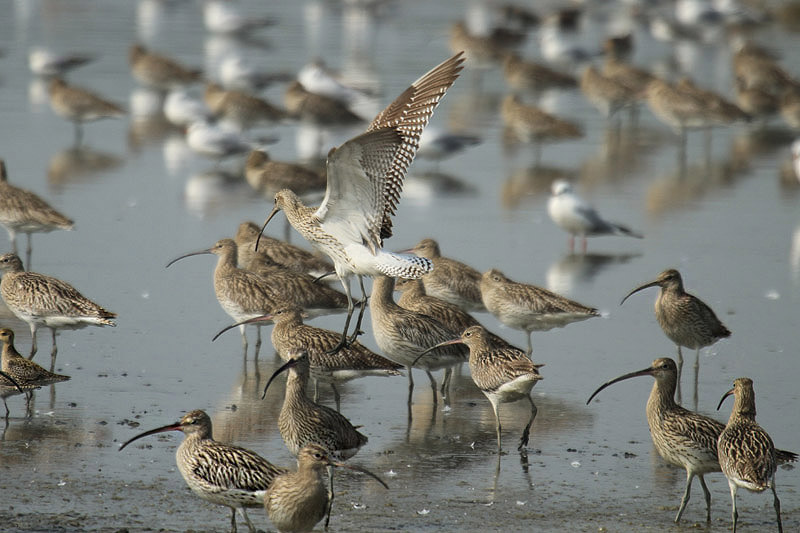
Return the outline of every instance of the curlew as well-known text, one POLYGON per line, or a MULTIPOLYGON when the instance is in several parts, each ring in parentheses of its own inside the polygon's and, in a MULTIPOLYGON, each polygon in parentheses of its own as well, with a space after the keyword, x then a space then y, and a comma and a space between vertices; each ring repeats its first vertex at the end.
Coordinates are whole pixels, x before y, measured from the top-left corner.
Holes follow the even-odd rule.
MULTIPOLYGON (((291 303, 298 305, 314 316, 344 310, 346 303, 345 295, 321 285, 316 285, 309 279, 302 285, 306 287, 313 286, 314 292, 298 292, 285 285, 285 280, 274 280, 237 267, 237 245, 233 239, 221 239, 211 248, 183 255, 169 262, 167 267, 184 258, 197 255, 212 254, 218 257, 213 283, 216 297, 224 311, 238 323, 248 319, 258 317, 272 312, 291 303)), ((245 355, 248 344, 243 323, 240 327, 245 355)), ((255 352, 257 356, 260 348, 261 339, 259 326, 255 352)))
POLYGON ((379 477, 365 469, 333 460, 326 448, 313 444, 309 444, 301 449, 297 455, 298 471, 285 473, 276 477, 264 496, 263 505, 270 520, 280 533, 307 533, 312 531, 317 523, 322 520, 330 506, 332 496, 325 484, 325 470, 331 467, 342 467, 365 473, 378 481, 385 489, 389 488, 379 477))
MULTIPOLYGON (((345 382, 364 376, 397 376, 402 366, 387 359, 371 351, 357 341, 335 353, 331 352, 341 338, 338 333, 304 324, 302 310, 294 305, 276 310, 274 313, 245 321, 246 324, 261 322, 274 322, 271 338, 272 343, 279 356, 285 361, 290 360, 290 354, 297 350, 304 349, 308 351, 311 376, 314 380, 314 402, 318 400, 318 382, 322 381, 330 384, 333 390, 337 411, 340 406, 340 396, 336 384, 345 382)), ((214 339, 224 332, 236 326, 235 324, 221 331, 214 339)))
POLYGON ((144 85, 160 91, 166 91, 188 85, 200 81, 203 73, 199 70, 187 67, 170 58, 146 49, 142 44, 133 44, 129 50, 129 61, 132 74, 138 81, 144 85))
MULTIPOLYGON (((326 174, 299 164, 272 160, 265 150, 252 150, 245 163, 245 179, 254 190, 271 197, 278 190, 288 188, 300 196, 310 192, 324 190, 326 183, 326 174)), ((253 245, 257 237, 257 233, 253 239, 253 245)))
POLYGON ((418 357, 422 357, 429 351, 442 346, 459 343, 467 345, 469 349, 469 364, 472 380, 491 403, 496 421, 497 451, 501 452, 501 426, 499 414, 499 404, 513 402, 525 398, 530 402, 531 414, 521 436, 517 450, 521 451, 528 445, 530 429, 538 410, 530 394, 533 387, 539 380, 543 379, 538 370, 542 365, 533 363, 523 350, 510 346, 495 346, 488 332, 480 325, 470 327, 463 331, 459 338, 440 343, 430 348, 418 357))
MULTIPOLYGON (((420 136, 445 92, 455 81, 463 67, 463 54, 459 53, 431 70, 416 81, 379 114, 363 133, 330 152, 326 163, 328 182, 324 200, 317 209, 305 206, 292 190, 284 189, 276 194, 274 207, 264 223, 264 228, 279 210, 283 210, 291 225, 316 248, 330 257, 348 298, 348 311, 339 348, 348 342, 347 335, 354 308, 349 281, 353 275, 357 276, 364 295, 363 276, 385 275, 412 278, 420 277, 432 269, 431 261, 414 256, 391 253, 382 248, 383 240, 393 234, 391 216, 395 213, 405 174, 415 155, 420 136)), ((358 334, 358 324, 363 316, 363 306, 352 339, 358 334)))
POLYGON ((503 61, 503 71, 506 82, 513 90, 537 92, 552 88, 562 89, 573 88, 577 86, 577 82, 575 78, 542 64, 522 59, 517 53, 507 53, 503 61))
POLYGON ((609 120, 619 111, 627 107, 631 108, 636 104, 638 96, 637 91, 620 81, 605 75, 592 65, 588 65, 583 71, 580 82, 581 91, 588 101, 609 120))
POLYGON ((26 272, 19 257, 15 254, 5 254, 0 257, 0 271, 2 275, 0 282, 0 296, 14 315, 29 325, 32 339, 30 358, 37 352, 36 332, 42 326, 52 329, 51 371, 54 369, 57 352, 56 336, 59 329, 80 329, 89 325, 102 326, 117 326, 111 319, 116 318, 117 314, 107 310, 86 298, 73 287, 65 282, 53 277, 33 272, 26 272))
POLYGON ((333 264, 316 255, 282 240, 260 234, 260 227, 252 222, 246 221, 239 224, 234 239, 237 245, 238 259, 239 265, 243 268, 256 268, 258 264, 279 264, 290 270, 318 277, 334 271, 333 264), (259 241, 259 247, 256 251, 256 241, 259 241))
POLYGON ((753 383, 750 378, 739 378, 734 381, 733 388, 723 395, 717 407, 717 411, 728 396, 734 395, 734 405, 729 419, 717 442, 719 461, 722 471, 728 480, 732 502, 733 533, 737 530, 738 514, 736 504, 736 492, 739 487, 755 492, 763 492, 768 488, 772 489, 779 533, 783 531, 780 513, 780 501, 777 495, 775 483, 775 475, 779 459, 772 440, 765 430, 755 421, 756 411, 753 383))
MULTIPOLYGON (((14 331, 3 327, 0 331, 0 343, 2 343, 2 370, 6 376, 10 376, 18 385, 20 389, 25 388, 26 400, 26 407, 30 412, 30 403, 32 399, 32 391, 36 388, 68 380, 71 376, 56 374, 45 369, 36 363, 25 358, 18 353, 14 345, 14 331)), ((8 408, 6 404, 6 416, 8 416, 8 408)))
POLYGON ((574 193, 572 184, 560 179, 553 182, 551 188, 552 194, 548 201, 547 210, 549 216, 554 223, 570 234, 569 244, 571 252, 574 248, 575 235, 580 236, 582 240, 582 251, 586 252, 587 244, 586 237, 600 235, 625 235, 637 238, 643 238, 643 236, 624 225, 604 220, 594 208, 574 193))
POLYGON ((483 274, 481 282, 481 293, 486 309, 505 325, 527 332, 527 352, 529 356, 532 352, 531 331, 547 331, 556 327, 563 327, 573 322, 580 321, 599 315, 597 309, 586 306, 538 286, 514 282, 497 269, 491 269, 483 274))
POLYGON ((27 235, 26 263, 30 267, 32 233, 46 233, 57 229, 72 230, 74 225, 73 221, 57 211, 37 195, 27 190, 13 186, 8 181, 8 176, 5 161, 0 158, 0 224, 6 228, 15 254, 17 252, 16 233, 23 233, 27 235))
POLYGON ((554 142, 564 140, 575 139, 583 137, 583 133, 579 125, 569 121, 550 114, 534 106, 524 104, 517 95, 509 94, 504 99, 501 106, 501 117, 508 133, 514 141, 533 144, 535 148, 535 160, 537 165, 541 157, 541 144, 545 142, 554 142))
POLYGON ((119 451, 134 441, 146 436, 167 431, 182 431, 185 436, 176 453, 176 460, 179 471, 192 492, 202 499, 215 504, 231 508, 231 531, 236 532, 236 510, 240 511, 246 522, 250 531, 255 533, 256 529, 246 513, 246 507, 257 507, 262 505, 264 496, 276 477, 286 473, 286 469, 275 466, 254 452, 240 447, 224 444, 214 440, 212 434, 212 423, 210 418, 203 410, 195 410, 186 414, 177 422, 144 432, 128 440, 120 446, 119 451))
POLYGON ((358 115, 351 111, 347 105, 341 101, 328 95, 312 93, 308 90, 297 80, 288 85, 284 94, 284 105, 291 116, 319 125, 347 125, 360 123, 364 120, 358 115))
MULTIPOLYGON (((427 315, 407 310, 397 305, 393 299, 394 279, 384 276, 380 276, 373 279, 371 302, 371 314, 372 328, 376 343, 383 354, 390 359, 406 367, 409 379, 409 389, 408 404, 412 401, 413 385, 412 369, 420 353, 434 345, 449 340, 458 335, 458 331, 449 328, 437 320, 427 315)), ((441 387, 442 395, 447 390, 452 366, 458 365, 465 360, 466 351, 455 347, 446 347, 437 350, 415 364, 424 369, 430 381, 433 394, 433 403, 437 404, 436 382, 431 374, 432 370, 446 368, 441 387)))
POLYGON ((50 83, 48 88, 50 105, 55 113, 73 123, 75 131, 75 144, 80 146, 82 139, 82 126, 83 122, 89 122, 105 118, 121 118, 126 114, 125 110, 117 104, 109 101, 86 89, 69 85, 62 78, 55 78, 50 83))
MULTIPOLYGON (((601 390, 620 381, 639 376, 650 375, 655 381, 647 402, 646 413, 652 441, 660 456, 670 464, 684 468, 687 474, 687 483, 675 521, 679 521, 690 498, 691 485, 694 477, 698 477, 704 492, 707 510, 706 519, 711 522, 711 496, 704 479, 705 474, 721 471, 717 450, 717 442, 726 425, 711 418, 686 409, 677 404, 674 399, 678 381, 678 369, 675 361, 669 358, 659 358, 654 361, 650 367, 615 378, 601 385, 587 400, 587 406, 601 390)), ((795 453, 779 450, 780 462, 789 462, 798 460, 795 453)))
POLYGON ((434 269, 421 278, 427 294, 458 306, 466 311, 478 311, 485 310, 481 297, 480 288, 480 272, 461 262, 441 255, 439 244, 434 239, 426 238, 407 251, 431 261, 434 269))
POLYGON ((682 369, 683 359, 681 346, 696 350, 695 368, 699 366, 699 349, 711 345, 720 339, 728 337, 732 334, 721 322, 710 307, 693 295, 685 292, 680 273, 674 269, 668 269, 661 273, 657 278, 630 291, 623 299, 620 305, 631 295, 646 288, 660 286, 660 291, 655 303, 655 312, 658 323, 668 338, 678 346, 678 369, 682 369))
POLYGON ((262 122, 271 123, 279 122, 287 117, 287 112, 271 104, 264 99, 252 95, 246 92, 232 89, 228 90, 213 82, 207 82, 204 94, 204 101, 213 114, 217 117, 244 129, 262 122))
MULTIPOLYGON (((337 460, 347 460, 356 454, 368 441, 367 437, 361 433, 339 412, 311 401, 305 394, 310 373, 309 353, 303 348, 289 352, 289 361, 276 370, 266 384, 262 398, 266 397, 267 390, 274 379, 282 372, 288 370, 284 401, 279 416, 278 423, 279 431, 287 447, 297 457, 303 448, 310 444, 316 444, 337 460)), ((330 519, 330 511, 333 498, 333 473, 331 469, 329 476, 326 528, 330 519)))
MULTIPOLYGON (((422 280, 398 279, 395 283, 395 290, 402 294, 396 303, 401 307, 410 311, 429 316, 437 320, 451 330, 456 332, 463 331, 469 327, 482 325, 474 317, 460 307, 447 301, 428 295, 422 280)), ((510 346, 505 340, 490 332, 489 336, 492 344, 496 346, 510 346)))

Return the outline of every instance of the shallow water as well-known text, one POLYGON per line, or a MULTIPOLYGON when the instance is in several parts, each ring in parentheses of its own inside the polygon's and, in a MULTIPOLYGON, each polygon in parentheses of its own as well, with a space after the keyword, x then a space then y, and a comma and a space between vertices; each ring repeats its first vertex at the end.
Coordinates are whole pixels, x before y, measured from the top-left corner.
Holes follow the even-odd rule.
MULTIPOLYGON (((682 382, 683 404, 724 420, 731 404, 714 414, 716 403, 737 376, 754 378, 761 423, 780 447, 800 451, 800 418, 791 414, 798 399, 797 317, 800 293, 800 185, 780 178, 791 138, 776 121, 764 134, 740 127, 714 131, 711 151, 706 154, 701 134, 691 134, 685 171, 680 171, 675 137, 643 109, 637 131, 625 124, 617 137, 577 90, 544 96, 549 109, 582 122, 585 139, 544 147, 541 165, 533 166, 533 151, 503 152, 497 109, 506 89, 498 68, 481 75, 468 69, 447 95, 432 124, 482 134, 484 143, 438 166, 450 185, 428 179, 437 166, 421 159, 413 164, 388 247, 402 250, 429 236, 438 239, 444 252, 484 271, 495 266, 516 280, 543 285, 601 309, 605 316, 534 336, 534 361, 547 363, 533 396, 539 408, 526 458, 514 450, 527 414, 524 402, 501 407, 505 455, 496 457, 493 410, 463 368, 454 381, 448 407, 433 405, 424 374, 417 373, 411 420, 406 410, 407 379, 367 378, 342 386, 342 410, 371 440, 352 461, 385 477, 391 489, 346 473, 338 476, 332 530, 495 531, 681 531, 705 527, 701 489, 697 485, 681 524, 672 523, 684 485, 684 472, 664 464, 652 447, 643 413, 651 379, 630 380, 605 391, 588 407, 584 401, 601 382, 675 353, 651 313, 655 288, 618 305, 623 294, 669 267, 681 269, 687 288, 712 306, 734 335, 702 352, 695 393, 690 352, 682 382), (642 231, 647 239, 599 238, 590 241, 587 256, 568 254, 565 235, 546 217, 549 180, 569 176, 604 215, 642 231)), ((267 342, 258 360, 243 360, 240 339, 232 332, 211 344, 211 337, 230 321, 216 302, 211 285, 214 258, 201 256, 164 268, 168 260, 232 234, 241 220, 262 221, 271 205, 243 183, 222 178, 217 171, 234 168, 234 161, 216 165, 185 151, 180 133, 158 127, 160 122, 107 121, 86 125, 83 149, 72 150, 72 129, 35 96, 40 88, 26 67, 27 49, 35 44, 98 54, 99 60, 71 74, 70 79, 127 105, 136 85, 127 67, 127 47, 137 40, 194 65, 210 66, 223 50, 240 50, 251 62, 276 71, 294 71, 316 55, 364 82, 376 83, 383 105, 429 68, 448 56, 447 27, 467 11, 463 2, 401 2, 373 14, 324 2, 271 3, 280 25, 258 34, 267 43, 243 43, 206 35, 197 2, 7 2, 0 23, 0 131, 11 182, 35 191, 76 221, 76 231, 34 236, 32 269, 62 278, 120 316, 118 327, 61 333, 57 369, 73 380, 36 394, 34 416, 26 420, 21 397, 8 399, 12 413, 0 440, 0 522, 3 530, 221 530, 228 527, 228 511, 194 499, 175 468, 174 452, 181 435, 150 437, 119 453, 118 445, 138 432, 172 422, 191 409, 203 408, 213 416, 215 438, 251 448, 281 466, 294 464, 276 429, 282 387, 260 400, 260 391, 278 363, 267 342)), ((673 50, 635 30, 641 46, 633 60, 644 65, 689 64, 700 83, 730 93, 729 53, 721 42, 673 50)), ((741 531, 772 530, 775 521, 770 497, 739 493, 741 531)), ((800 479, 794 470, 780 469, 777 478, 786 532, 800 529, 800 479)), ((774 24, 755 33, 756 38, 780 48, 790 72, 800 72, 799 37, 774 24)), ((713 499, 713 532, 729 527, 730 503, 726 480, 719 474, 708 477, 713 499)), ((294 124, 261 131, 282 138, 269 152, 277 159, 292 160, 300 150, 294 124)), ((28 328, 0 306, 2 325, 15 328, 20 352, 29 348, 28 328)), ((524 333, 502 328, 489 314, 478 319, 514 343, 524 345, 524 333)), ((50 335, 40 333, 38 362, 46 363, 50 335)), ((320 327, 340 328, 341 316, 313 321, 320 327)), ((341 130, 323 140, 332 146, 355 132, 341 130)), ((260 528, 269 528, 262 511, 249 512, 260 528)), ((246 1, 242 7, 255 13, 260 2, 246 1)), ((535 32, 525 51, 536 55, 535 32)), ((280 102, 281 86, 265 93, 280 102)), ((282 220, 268 230, 282 236, 282 220)), ((363 343, 376 347, 368 328, 363 343)))

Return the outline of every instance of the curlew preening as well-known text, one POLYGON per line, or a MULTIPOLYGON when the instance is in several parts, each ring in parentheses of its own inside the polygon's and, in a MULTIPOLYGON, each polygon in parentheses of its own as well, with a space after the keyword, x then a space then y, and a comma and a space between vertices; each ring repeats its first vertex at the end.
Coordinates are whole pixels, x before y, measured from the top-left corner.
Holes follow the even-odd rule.
MULTIPOLYGON (((305 206, 294 192, 285 188, 276 194, 274 207, 264 223, 264 228, 279 210, 283 210, 291 225, 316 248, 331 258, 348 298, 348 312, 338 349, 348 342, 347 336, 354 308, 349 280, 355 275, 364 294, 363 276, 383 275, 416 278, 430 272, 433 266, 429 260, 415 256, 388 252, 382 248, 384 239, 392 235, 392 218, 399 200, 405 174, 417 151, 420 135, 446 91, 455 81, 463 67, 463 54, 459 53, 435 67, 416 81, 378 115, 363 134, 351 139, 329 153, 327 163, 327 190, 322 204, 316 209, 305 206)), ((364 308, 362 308, 351 343, 357 335, 364 308)))
POLYGON ((85 297, 69 284, 56 278, 33 272, 26 272, 19 257, 15 254, 5 254, 0 257, 0 271, 2 275, 0 282, 0 295, 13 314, 30 325, 32 341, 30 359, 37 353, 36 335, 38 328, 42 326, 50 328, 52 333, 51 372, 54 367, 57 353, 56 335, 58 329, 80 329, 89 325, 104 326, 116 326, 112 319, 116 318, 116 314, 105 309, 85 297))
POLYGON ((245 507, 258 507, 262 505, 265 494, 277 476, 287 473, 286 469, 275 466, 257 454, 247 449, 218 442, 213 439, 211 419, 203 410, 195 410, 186 414, 177 422, 144 432, 128 440, 119 447, 120 451, 133 441, 149 435, 170 431, 182 431, 185 436, 176 453, 176 460, 179 471, 192 492, 202 499, 215 504, 231 508, 231 531, 236 532, 236 510, 240 511, 252 533, 257 531, 247 515, 245 507))

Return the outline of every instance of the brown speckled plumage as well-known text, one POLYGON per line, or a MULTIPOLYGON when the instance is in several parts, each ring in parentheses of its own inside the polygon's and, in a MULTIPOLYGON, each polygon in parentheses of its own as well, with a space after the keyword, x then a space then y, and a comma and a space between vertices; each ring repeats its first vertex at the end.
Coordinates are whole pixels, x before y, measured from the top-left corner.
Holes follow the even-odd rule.
POLYGON ((28 250, 31 250, 31 233, 46 233, 57 229, 72 230, 74 222, 57 211, 37 195, 27 190, 13 186, 9 183, 5 161, 0 158, 0 223, 7 229, 15 254, 17 249, 16 234, 20 232, 28 235, 28 250))
POLYGON ((14 254, 5 254, 0 257, 0 271, 2 275, 0 282, 0 294, 8 307, 17 317, 29 324, 32 338, 31 358, 37 351, 36 332, 41 325, 52 330, 53 348, 51 354, 51 368, 54 364, 57 352, 56 333, 57 329, 80 329, 88 325, 109 326, 117 325, 112 321, 117 315, 87 299, 72 286, 58 279, 38 273, 24 271, 20 258, 14 254))
POLYGON ((481 274, 473 268, 459 261, 441 255, 440 247, 434 239, 425 238, 409 251, 421 257, 427 258, 433 263, 434 269, 422 278, 426 294, 446 301, 458 306, 467 311, 485 309, 481 297, 480 286, 481 274))
POLYGON ((300 195, 315 191, 323 191, 326 184, 326 175, 324 171, 315 170, 299 164, 272 160, 264 150, 253 150, 249 155, 245 164, 245 178, 252 188, 271 199, 278 190, 287 188, 300 195))
POLYGON ((80 144, 82 137, 82 123, 98 120, 104 118, 120 118, 126 114, 124 109, 118 104, 111 102, 84 88, 69 85, 64 79, 56 78, 51 81, 48 88, 50 105, 54 112, 74 124, 75 130, 75 144, 80 144))
POLYGON ((747 378, 739 378, 734 381, 734 387, 722 396, 718 409, 727 396, 734 395, 734 405, 728 422, 718 439, 718 447, 719 461, 722 471, 728 480, 732 501, 733 532, 737 530, 738 514, 736 504, 736 488, 741 487, 754 492, 763 492, 768 488, 772 489, 779 533, 783 531, 780 513, 780 501, 777 495, 775 484, 775 478, 778 462, 773 441, 767 433, 755 420, 756 414, 755 398, 752 379, 747 378))
POLYGON ((220 119, 224 119, 245 128, 261 122, 277 122, 286 118, 287 112, 271 104, 265 100, 242 91, 233 89, 227 90, 215 83, 208 82, 204 94, 204 101, 213 114, 220 119))
POLYGON ((200 70, 189 68, 170 58, 147 49, 139 44, 135 44, 130 47, 129 54, 129 62, 133 76, 144 85, 160 90, 167 90, 197 82, 201 79, 202 74, 200 70))
POLYGON ((265 395, 270 383, 278 374, 288 369, 288 374, 284 402, 280 412, 278 423, 280 433, 287 447, 296 456, 303 447, 309 444, 318 444, 328 451, 332 456, 342 460, 346 460, 356 454, 359 449, 367 443, 367 437, 360 433, 344 416, 330 408, 317 404, 309 399, 305 393, 310 373, 308 352, 301 348, 290 353, 290 359, 273 374, 265 388, 265 395))
POLYGON ((274 466, 256 453, 246 449, 218 442, 213 439, 211 419, 203 410, 195 410, 183 416, 178 422, 148 431, 130 439, 121 446, 121 450, 135 440, 153 434, 168 431, 183 431, 185 438, 178 448, 176 454, 177 465, 185 481, 194 494, 207 501, 232 508, 231 531, 236 531, 236 511, 240 510, 251 532, 257 531, 247 515, 245 508, 261 506, 267 490, 276 477, 287 472, 284 468, 274 466))
POLYGON ((528 337, 528 354, 532 353, 531 331, 546 331, 556 327, 563 327, 570 323, 587 319, 599 315, 597 309, 589 307, 537 286, 512 281, 497 269, 491 269, 483 274, 481 282, 482 299, 487 310, 507 326, 525 331, 528 337))
POLYGON ((549 88, 567 88, 574 87, 578 84, 575 78, 567 74, 552 69, 546 65, 522 59, 517 53, 506 53, 503 63, 503 69, 505 80, 510 87, 515 90, 542 91, 549 88))
POLYGON ((581 138, 583 134, 582 129, 577 124, 550 114, 536 107, 524 104, 517 95, 510 94, 504 98, 501 107, 501 116, 504 124, 519 142, 539 144, 545 142, 581 138))
POLYGON ((287 88, 284 94, 284 104, 291 115, 297 118, 321 125, 342 125, 359 123, 364 120, 348 108, 346 104, 339 100, 330 96, 318 94, 309 91, 298 81, 293 81, 287 88))
POLYGON ((721 338, 729 337, 731 333, 721 322, 710 307, 697 297, 685 292, 680 273, 674 269, 668 269, 660 274, 655 280, 640 286, 628 293, 622 301, 623 303, 631 295, 643 289, 658 285, 661 289, 655 303, 655 313, 658 322, 664 332, 678 347, 679 366, 682 362, 681 346, 694 349, 699 353, 699 349, 711 345, 721 338))
POLYGON ((238 261, 239 266, 243 268, 254 268, 257 263, 268 260, 268 264, 274 262, 296 272, 318 276, 334 271, 333 264, 303 249, 281 240, 270 237, 262 234, 259 241, 258 251, 254 248, 260 233, 260 227, 254 223, 246 221, 240 224, 234 239, 237 245, 238 261))
POLYGON ((3 328, 0 331, 0 343, 2 343, 2 370, 8 374, 21 385, 36 386, 42 386, 69 380, 70 376, 56 374, 47 370, 36 363, 21 356, 14 347, 14 333, 11 329, 3 328))
POLYGON ((327 161, 327 186, 324 200, 317 209, 305 206, 293 191, 284 188, 275 195, 275 206, 265 222, 264 227, 279 210, 283 210, 291 225, 316 248, 331 258, 348 297, 348 313, 339 348, 345 344, 353 309, 349 278, 357 275, 363 294, 363 276, 385 275, 416 278, 430 271, 432 267, 430 261, 414 256, 391 253, 382 248, 384 239, 392 236, 392 220, 401 192, 406 172, 418 149, 420 135, 446 91, 454 83, 463 67, 463 54, 458 54, 435 67, 416 81, 375 117, 363 134, 349 140, 329 153, 327 161))

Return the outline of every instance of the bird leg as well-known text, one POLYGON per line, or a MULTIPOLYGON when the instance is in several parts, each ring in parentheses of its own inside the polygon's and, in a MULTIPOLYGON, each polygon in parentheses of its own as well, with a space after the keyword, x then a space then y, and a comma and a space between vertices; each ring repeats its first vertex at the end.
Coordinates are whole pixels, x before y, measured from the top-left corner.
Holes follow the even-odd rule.
POLYGON ((35 323, 31 323, 30 326, 32 341, 31 351, 28 360, 33 359, 33 358, 37 351, 37 339, 36 337, 37 327, 35 323))
POLYGON ((438 404, 437 393, 437 388, 435 378, 434 378, 429 370, 426 370, 426 373, 429 378, 431 384, 433 399, 433 404, 434 406, 438 404))
POLYGON ((681 502, 679 509, 674 521, 675 523, 679 522, 681 517, 690 498, 691 485, 693 480, 694 474, 687 470, 687 479, 685 491, 683 496, 681 502))
POLYGON ((783 532, 782 526, 780 501, 777 495, 774 478, 774 474, 773 477, 771 486, 774 498, 774 507, 776 511, 776 515, 777 519, 779 533, 783 532))
POLYGON ((74 147, 79 148, 82 143, 82 126, 79 121, 75 121, 74 124, 75 139, 74 147))
POLYGON ((360 302, 360 308, 359 313, 354 331, 352 335, 348 339, 348 345, 352 344, 356 340, 359 335, 363 334, 360 328, 361 328, 362 321, 366 307, 368 298, 366 294, 365 289, 363 283, 363 277, 358 275, 359 283, 362 295, 362 299, 360 302))
POLYGON ((244 353, 245 361, 247 356, 248 343, 245 331, 246 326, 244 325, 240 325, 239 328, 241 333, 242 339, 242 344, 244 353))
POLYGON ((501 452, 501 424, 499 416, 499 404, 495 402, 491 402, 496 420, 496 427, 497 449, 497 453, 500 454, 501 452))
POLYGON ((5 417, 6 422, 7 422, 10 414, 10 411, 7 405, 6 399, 4 397, 3 400, 6 412, 5 417))
POLYGON ((682 405, 681 381, 683 362, 682 350, 680 345, 678 345, 677 375, 676 392, 677 403, 682 405))
POLYGON ((31 260, 32 252, 32 234, 27 232, 27 237, 26 260, 26 270, 30 269, 31 260))
POLYGON ((55 328, 51 328, 52 336, 51 364, 50 369, 51 372, 54 372, 55 367, 55 363, 57 352, 57 347, 56 338, 57 332, 55 328))
POLYGON ((340 394, 337 387, 336 386, 332 381, 331 386, 334 396, 335 403, 337 412, 340 412, 340 394))
POLYGON ((737 524, 738 518, 738 514, 736 506, 736 498, 737 486, 733 481, 729 480, 729 485, 732 501, 732 509, 733 531, 735 533, 736 531, 737 524))
POLYGON ((350 323, 354 310, 354 304, 352 298, 349 280, 349 278, 339 278, 343 286, 348 301, 347 314, 343 331, 339 343, 330 350, 325 353, 330 354, 335 354, 348 345, 348 332, 350 323))
POLYGON ((532 333, 533 332, 529 331, 526 333, 528 334, 527 343, 527 350, 526 354, 529 358, 532 354, 532 337, 531 339, 532 333))
POLYGON ((257 333, 257 338, 254 351, 254 359, 258 359, 259 354, 262 342, 261 335, 261 327, 257 325, 256 329, 257 333))
POLYGON ((326 508, 326 518, 324 527, 327 531, 329 525, 333 499, 334 499, 333 484, 333 466, 329 465, 327 467, 329 479, 328 496, 328 500, 326 508))
POLYGON ((236 518, 236 509, 233 507, 231 507, 232 514, 231 515, 231 533, 236 533, 237 531, 236 518))
POLYGON ((440 393, 443 398, 447 398, 448 396, 450 383, 452 378, 453 372, 452 368, 447 367, 444 372, 442 381, 440 389, 440 393))
POLYGON ((696 350, 696 357, 694 367, 694 379, 693 398, 694 410, 697 411, 698 409, 698 393, 699 371, 699 353, 700 349, 698 347, 696 350))
MULTIPOLYGON (((531 416, 526 426, 523 431, 518 448, 518 451, 522 451, 524 447, 528 445, 529 439, 529 435, 531 426, 538 412, 538 408, 536 407, 530 395, 528 397, 531 407, 531 416)), ((499 417, 498 422, 499 424, 499 417)))
MULTIPOLYGON (((246 522, 251 533, 256 533, 257 531, 256 527, 253 524, 249 518, 248 514, 247 516, 246 508, 242 507, 239 508, 246 522)), ((235 517, 235 513, 234 511, 234 515, 235 517)))

